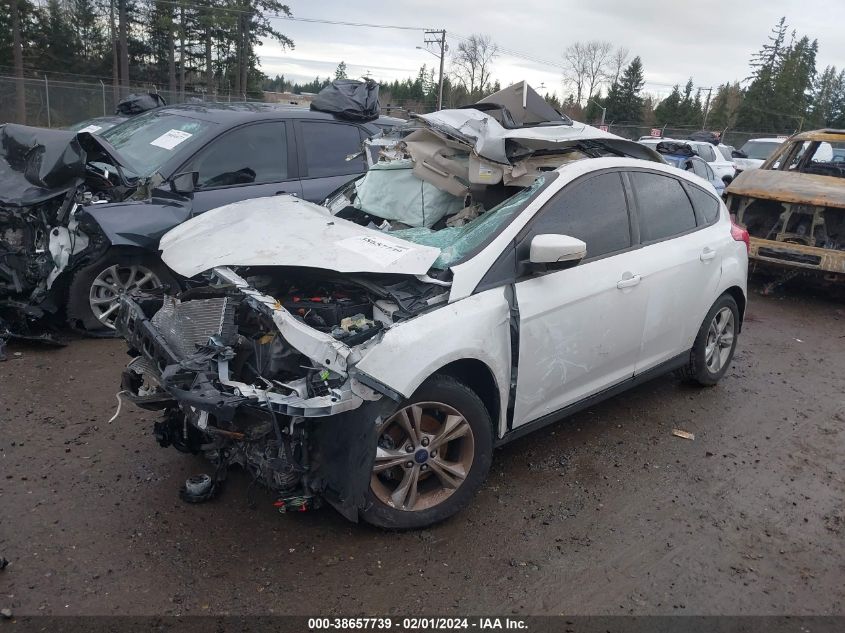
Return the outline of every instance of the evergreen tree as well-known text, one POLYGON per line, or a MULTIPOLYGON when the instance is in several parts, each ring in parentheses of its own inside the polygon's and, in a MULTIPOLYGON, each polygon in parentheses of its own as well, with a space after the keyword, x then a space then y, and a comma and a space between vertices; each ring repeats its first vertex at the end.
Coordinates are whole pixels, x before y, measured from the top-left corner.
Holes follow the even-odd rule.
POLYGON ((611 86, 607 101, 607 120, 628 123, 639 123, 642 118, 643 99, 641 93, 644 83, 643 67, 641 59, 638 55, 624 70, 619 81, 611 86))
POLYGON ((708 115, 708 129, 722 130, 735 127, 738 110, 742 101, 742 91, 738 82, 722 84, 717 88, 715 96, 712 98, 708 115))
POLYGON ((682 99, 679 86, 676 83, 669 95, 658 104, 654 111, 656 124, 660 126, 671 124, 676 124, 680 119, 680 105, 682 99))
POLYGON ((751 63, 752 71, 750 84, 745 93, 737 118, 737 126, 741 129, 752 131, 764 131, 775 130, 770 123, 770 117, 772 110, 772 104, 776 102, 775 81, 782 65, 785 54, 787 27, 783 16, 772 30, 767 43, 756 53, 752 56, 751 63))
POLYGON ((347 71, 347 67, 344 61, 341 61, 338 65, 335 71, 335 79, 337 80, 344 79, 348 79, 347 71))

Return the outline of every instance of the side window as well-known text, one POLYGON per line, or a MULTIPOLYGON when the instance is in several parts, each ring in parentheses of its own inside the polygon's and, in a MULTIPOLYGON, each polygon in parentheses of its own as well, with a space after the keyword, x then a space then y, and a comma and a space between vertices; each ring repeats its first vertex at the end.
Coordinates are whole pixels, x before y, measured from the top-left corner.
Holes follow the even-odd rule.
POLYGON ((636 195, 641 239, 644 243, 664 239, 687 231, 696 227, 695 215, 691 204, 680 182, 673 178, 657 174, 644 172, 631 172, 630 175, 636 195))
POLYGON ((712 162, 716 160, 716 156, 712 146, 706 144, 702 144, 697 146, 697 152, 701 158, 708 162, 712 162))
POLYGON ((286 128, 284 122, 268 122, 244 126, 226 133, 213 141, 199 152, 181 171, 199 171, 198 186, 203 189, 248 184, 257 184, 284 181, 288 176, 286 128))
POLYGON ((720 209, 720 204, 718 200, 711 195, 696 187, 688 185, 687 189, 694 206, 705 220, 708 225, 717 219, 720 209))
POLYGON ((593 258, 625 249, 631 246, 630 225, 626 198, 620 174, 615 172, 593 177, 565 188, 544 206, 531 226, 529 239, 535 235, 549 233, 566 235, 580 239, 587 244, 586 258, 593 258))
POLYGON ((697 175, 708 181, 708 167, 707 163, 701 160, 692 160, 692 171, 697 175))
POLYGON ((362 152, 362 135, 359 127, 353 125, 315 121, 300 121, 306 162, 307 177, 321 177, 359 174, 367 169, 362 155, 347 162, 348 156, 362 152))

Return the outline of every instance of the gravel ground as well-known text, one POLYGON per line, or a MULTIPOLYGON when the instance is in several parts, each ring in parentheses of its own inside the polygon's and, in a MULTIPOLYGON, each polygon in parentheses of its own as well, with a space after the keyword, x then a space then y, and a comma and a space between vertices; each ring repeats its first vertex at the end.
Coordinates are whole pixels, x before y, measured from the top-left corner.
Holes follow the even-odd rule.
POLYGON ((111 425, 120 370, 126 359, 122 341, 81 339, 60 350, 12 345, 10 361, 0 364, 0 551, 11 563, 0 575, 0 606, 17 614, 430 614, 844 614, 845 605, 845 304, 803 296, 780 298, 754 296, 732 369, 717 388, 702 390, 685 386, 667 376, 497 450, 489 480, 470 508, 444 524, 419 532, 391 533, 349 523, 329 508, 301 515, 278 515, 268 494, 258 490, 250 507, 245 476, 234 472, 222 497, 206 505, 185 505, 176 490, 188 475, 205 470, 202 460, 158 447, 150 432, 155 415, 127 406, 111 425), (695 433, 693 441, 672 436, 673 427, 695 433))

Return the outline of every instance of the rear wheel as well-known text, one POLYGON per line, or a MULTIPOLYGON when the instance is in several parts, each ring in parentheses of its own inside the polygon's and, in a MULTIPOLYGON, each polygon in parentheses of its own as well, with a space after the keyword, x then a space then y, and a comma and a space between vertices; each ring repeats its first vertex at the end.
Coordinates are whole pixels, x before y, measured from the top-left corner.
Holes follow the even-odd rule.
POLYGON ((364 520, 377 526, 402 529, 421 528, 446 519, 465 507, 487 477, 492 457, 493 437, 490 417, 480 398, 466 386, 451 377, 436 375, 428 380, 390 416, 384 418, 377 429, 378 443, 368 495, 369 506, 362 514, 364 520))
POLYGON ((691 351, 689 364, 678 372, 679 376, 688 381, 704 386, 713 386, 721 379, 729 367, 733 357, 739 331, 739 312, 735 300, 729 295, 725 294, 720 297, 712 307, 700 328, 691 351))
POLYGON ((119 305, 120 296, 131 291, 150 291, 165 285, 175 286, 179 284, 173 275, 161 261, 147 255, 116 252, 110 252, 96 262, 77 271, 70 285, 68 300, 68 316, 70 321, 79 325, 89 332, 108 332, 113 331, 119 305))

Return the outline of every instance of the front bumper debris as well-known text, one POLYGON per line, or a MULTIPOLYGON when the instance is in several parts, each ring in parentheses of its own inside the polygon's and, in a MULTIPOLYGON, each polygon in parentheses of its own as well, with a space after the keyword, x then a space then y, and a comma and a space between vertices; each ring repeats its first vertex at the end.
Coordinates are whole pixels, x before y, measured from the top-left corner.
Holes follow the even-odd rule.
MULTIPOLYGON (((225 335, 232 336, 232 332, 218 331, 192 353, 187 353, 184 345, 175 344, 153 322, 154 318, 146 315, 141 305, 125 294, 121 299, 120 315, 116 324, 117 329, 140 356, 129 364, 124 372, 122 383, 128 399, 141 407, 161 409, 178 405, 191 411, 205 411, 218 420, 230 421, 238 408, 246 406, 272 410, 274 414, 298 417, 319 417, 336 415, 359 407, 365 400, 354 391, 370 390, 351 378, 325 396, 308 397, 305 379, 285 383, 283 390, 277 385, 268 385, 264 388, 236 381, 231 376, 229 364, 234 354, 232 348, 226 344, 225 335), (161 388, 149 390, 150 383, 161 388)), ((222 307, 220 320, 224 330, 227 307, 222 307)), ((175 300, 165 297, 164 302, 175 300)))

